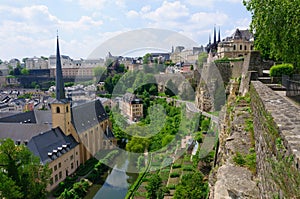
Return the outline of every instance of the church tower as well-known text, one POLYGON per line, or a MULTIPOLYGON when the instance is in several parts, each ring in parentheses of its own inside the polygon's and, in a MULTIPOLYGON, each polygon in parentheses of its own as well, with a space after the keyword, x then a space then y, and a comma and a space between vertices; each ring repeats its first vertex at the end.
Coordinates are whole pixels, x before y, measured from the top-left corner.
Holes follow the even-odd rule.
POLYGON ((219 28, 218 37, 218 43, 222 42, 221 41, 220 26, 219 28))
POLYGON ((69 100, 65 98, 65 92, 63 78, 62 72, 61 59, 59 47, 59 40, 57 35, 57 39, 56 60, 56 100, 51 104, 52 116, 52 126, 53 128, 58 127, 60 127, 63 132, 67 135, 71 134, 71 109, 69 100))
POLYGON ((214 43, 212 44, 216 45, 217 41, 216 40, 216 27, 214 25, 214 43))

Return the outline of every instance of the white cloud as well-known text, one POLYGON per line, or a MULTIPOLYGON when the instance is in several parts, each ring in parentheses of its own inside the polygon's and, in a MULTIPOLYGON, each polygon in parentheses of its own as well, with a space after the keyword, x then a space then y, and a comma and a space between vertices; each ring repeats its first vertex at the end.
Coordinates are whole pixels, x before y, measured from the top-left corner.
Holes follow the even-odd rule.
POLYGON ((110 1, 106 0, 79 0, 79 5, 84 8, 89 9, 101 9, 110 1))
MULTIPOLYGON (((35 5, 33 6, 28 6, 20 8, 4 6, 0 6, 0 18, 3 18, 0 22, 0 42, 1 44, 0 51, 6 52, 0 55, 2 59, 10 59, 4 56, 13 54, 16 57, 25 55, 28 56, 38 56, 42 52, 52 52, 53 43, 53 39, 56 34, 57 28, 61 34, 67 34, 70 36, 64 39, 75 39, 80 41, 84 38, 75 38, 80 35, 81 35, 83 31, 89 31, 94 30, 103 24, 103 20, 95 20, 89 16, 81 16, 77 21, 62 20, 50 13, 49 9, 43 5, 35 5), (75 37, 73 33, 77 33, 75 37)), ((85 49, 83 43, 82 46, 76 45, 76 48, 70 47, 70 52, 74 52, 74 48, 78 51, 85 49)))
POLYGON ((151 10, 151 6, 149 5, 145 6, 144 5, 141 9, 141 11, 142 13, 146 13, 150 11, 151 10))
POLYGON ((218 25, 222 25, 227 21, 229 17, 226 14, 217 12, 213 13, 200 12, 192 15, 190 19, 190 22, 196 25, 197 24, 198 26, 203 28, 204 27, 214 24, 218 25))
POLYGON ((126 16, 130 18, 134 18, 139 16, 139 13, 138 12, 134 10, 130 10, 130 11, 126 13, 126 16))
POLYGON ((241 3, 244 1, 242 0, 186 0, 185 2, 190 5, 204 8, 214 8, 216 4, 221 2, 236 3, 241 3))
POLYGON ((171 2, 164 1, 161 7, 158 8, 154 11, 146 13, 144 15, 145 18, 155 21, 168 20, 175 20, 179 18, 188 16, 189 15, 189 11, 187 7, 179 1, 171 2))
POLYGON ((189 5, 196 6, 206 8, 212 8, 214 4, 215 0, 186 0, 186 3, 191 4, 189 5))
POLYGON ((113 1, 107 0, 78 0, 79 5, 83 8, 87 9, 100 10, 108 6, 113 4, 115 6, 119 8, 126 8, 126 5, 125 0, 117 0, 113 1))

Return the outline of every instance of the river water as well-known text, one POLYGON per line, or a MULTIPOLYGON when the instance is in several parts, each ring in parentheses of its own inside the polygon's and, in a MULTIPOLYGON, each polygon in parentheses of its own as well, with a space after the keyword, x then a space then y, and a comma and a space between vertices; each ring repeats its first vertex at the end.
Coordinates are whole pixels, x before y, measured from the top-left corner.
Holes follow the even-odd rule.
POLYGON ((122 199, 125 197, 129 187, 137 178, 138 177, 138 173, 129 173, 125 171, 130 170, 135 166, 133 161, 130 161, 130 159, 127 154, 126 156, 125 156, 120 157, 120 158, 106 179, 105 183, 103 185, 98 191, 94 197, 94 199, 122 199))

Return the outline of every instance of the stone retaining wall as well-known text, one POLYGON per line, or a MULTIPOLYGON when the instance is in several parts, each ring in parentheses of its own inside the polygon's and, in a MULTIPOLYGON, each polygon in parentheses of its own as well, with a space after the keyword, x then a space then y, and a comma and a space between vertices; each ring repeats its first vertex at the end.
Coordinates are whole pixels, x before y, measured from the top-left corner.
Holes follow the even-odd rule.
POLYGON ((272 198, 276 197, 281 198, 299 198, 300 196, 299 186, 300 180, 300 170, 299 166, 300 162, 300 109, 291 104, 283 97, 273 91, 265 85, 258 81, 252 81, 250 86, 251 104, 254 118, 253 121, 256 143, 257 163, 257 173, 259 180, 259 185, 261 198, 272 198))

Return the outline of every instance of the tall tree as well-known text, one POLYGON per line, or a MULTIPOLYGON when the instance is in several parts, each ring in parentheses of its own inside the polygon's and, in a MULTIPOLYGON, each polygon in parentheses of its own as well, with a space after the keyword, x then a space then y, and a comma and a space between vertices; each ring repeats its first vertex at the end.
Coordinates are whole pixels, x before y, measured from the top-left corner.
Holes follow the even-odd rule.
POLYGON ((10 139, 0 140, 0 170, 4 171, 0 179, 2 186, 0 186, 0 195, 7 192, 6 188, 8 182, 15 189, 14 194, 17 196, 15 197, 23 195, 22 199, 23 198, 46 198, 46 188, 49 181, 50 175, 50 171, 47 166, 41 166, 39 159, 32 154, 26 146, 22 145, 15 145, 14 141, 10 139))
POLYGON ((300 68, 300 46, 298 45, 300 42, 300 1, 298 0, 243 0, 244 4, 248 10, 252 15, 251 29, 254 33, 255 37, 255 48, 261 51, 265 57, 273 58, 277 60, 292 63, 300 68))
POLYGON ((151 176, 149 179, 148 183, 146 187, 147 193, 147 198, 151 199, 155 199, 160 198, 161 192, 162 180, 160 176, 157 173, 152 175, 151 176))
POLYGON ((203 176, 200 172, 196 171, 196 172, 184 175, 182 177, 181 181, 176 187, 176 188, 173 199, 178 199, 185 198, 194 199, 202 199, 207 198, 208 190, 208 183, 204 181, 203 176))

